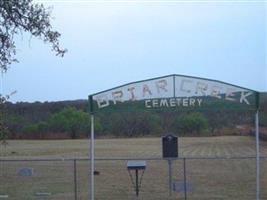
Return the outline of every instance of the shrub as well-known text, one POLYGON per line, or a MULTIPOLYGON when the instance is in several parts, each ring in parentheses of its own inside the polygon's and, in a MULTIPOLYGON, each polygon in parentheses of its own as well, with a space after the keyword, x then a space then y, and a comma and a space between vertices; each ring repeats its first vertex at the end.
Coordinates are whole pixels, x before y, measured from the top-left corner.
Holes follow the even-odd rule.
POLYGON ((202 133, 203 131, 208 129, 208 120, 200 113, 192 113, 184 115, 183 115, 179 117, 175 120, 175 125, 176 129, 184 135, 188 134, 192 135, 195 133, 198 135, 202 133))

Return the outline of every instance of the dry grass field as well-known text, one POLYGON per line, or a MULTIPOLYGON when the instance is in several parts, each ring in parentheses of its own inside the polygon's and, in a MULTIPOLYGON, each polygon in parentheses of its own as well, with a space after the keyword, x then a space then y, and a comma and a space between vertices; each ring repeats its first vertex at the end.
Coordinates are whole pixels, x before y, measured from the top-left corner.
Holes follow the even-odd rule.
MULTIPOLYGON (((1 159, 60 159, 55 161, 5 161, 0 163, 0 196, 7 193, 10 199, 42 199, 57 200, 74 199, 75 186, 74 181, 74 165, 73 158, 88 158, 90 140, 18 140, 9 141, 7 146, 1 149, 1 159), (24 167, 32 167, 34 172, 33 176, 28 177, 18 176, 18 170, 24 167), (39 197, 34 194, 37 192, 47 192, 52 194, 46 197, 39 197)), ((95 176, 97 200, 124 200, 129 199, 158 200, 165 200, 184 199, 184 192, 173 192, 169 196, 168 179, 168 161, 160 159, 162 155, 161 138, 133 138, 131 139, 102 139, 96 140, 96 170, 100 172, 100 175, 95 176), (139 159, 147 160, 147 167, 144 173, 139 198, 135 196, 134 189, 126 167, 127 159, 139 159)), ((186 157, 186 178, 192 187, 187 193, 187 199, 200 200, 255 200, 255 158, 239 159, 195 159, 201 157, 236 157, 255 156, 255 141, 253 137, 241 136, 222 136, 220 137, 188 137, 179 139, 179 157, 186 157)), ((89 160, 77 160, 77 200, 88 199, 89 177, 89 160)), ((267 159, 261 159, 261 199, 267 199, 267 159)), ((180 159, 173 162, 173 181, 183 181, 184 160, 180 159)), ((261 142, 261 154, 267 156, 267 142, 261 142)))
MULTIPOLYGON (((88 158, 90 145, 90 140, 10 140, 5 148, 1 146, 0 156, 3 158, 21 159, 34 158, 88 158)), ((242 156, 255 156, 255 138, 246 136, 222 136, 218 137, 185 137, 179 138, 179 157, 201 157, 242 156)), ((95 148, 96 158, 161 158, 162 154, 162 149, 161 138, 131 138, 129 139, 101 139, 95 140, 95 148)), ((267 155, 267 142, 261 142, 261 155, 267 155)))

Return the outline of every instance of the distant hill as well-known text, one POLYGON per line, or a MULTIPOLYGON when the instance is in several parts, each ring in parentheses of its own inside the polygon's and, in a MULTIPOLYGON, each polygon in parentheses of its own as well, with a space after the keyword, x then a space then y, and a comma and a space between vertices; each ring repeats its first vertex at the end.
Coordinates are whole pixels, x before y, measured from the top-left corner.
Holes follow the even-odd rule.
MULTIPOLYGON (((88 100, 74 100, 72 101, 42 102, 36 102, 32 103, 24 102, 13 103, 9 102, 6 103, 6 109, 7 113, 6 118, 6 123, 10 129, 9 138, 69 138, 70 134, 66 133, 71 129, 62 129, 50 121, 60 117, 60 113, 70 107, 82 112, 77 114, 86 113, 89 115, 89 105, 88 100), (41 130, 42 134, 38 134, 41 130)), ((185 135, 195 134, 201 134, 194 130, 190 133, 181 133, 185 131, 182 126, 177 125, 178 121, 180 123, 185 115, 195 111, 182 111, 176 108, 176 112, 170 112, 170 109, 165 111, 153 110, 149 112, 140 112, 140 108, 138 113, 117 112, 117 108, 113 108, 112 111, 100 113, 96 115, 96 130, 97 136, 111 136, 126 137, 162 134, 165 132, 172 132, 185 135)), ((231 111, 231 113, 222 111, 214 112, 210 110, 199 110, 208 123, 208 129, 200 132, 205 135, 218 135, 223 134, 221 130, 225 128, 231 128, 233 134, 239 133, 239 131, 234 129, 236 125, 248 125, 253 127, 254 115, 253 111, 246 111, 241 115, 239 112, 231 111)), ((267 92, 260 94, 261 101, 260 102, 260 120, 261 126, 267 127, 267 92)), ((90 124, 88 119, 87 125, 84 125, 83 129, 79 129, 77 138, 86 137, 90 134, 90 124)), ((135 105, 132 110, 137 109, 138 105, 135 105)), ((231 134, 231 131, 227 131, 227 134, 231 134)), ((225 105, 220 105, 225 107, 225 105)))

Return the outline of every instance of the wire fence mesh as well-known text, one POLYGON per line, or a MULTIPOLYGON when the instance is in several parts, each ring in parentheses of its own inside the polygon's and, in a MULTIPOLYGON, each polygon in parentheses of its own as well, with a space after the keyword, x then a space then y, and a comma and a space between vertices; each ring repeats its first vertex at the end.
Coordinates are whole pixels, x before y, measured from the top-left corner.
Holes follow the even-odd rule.
MULTIPOLYGON (((131 179, 130 173, 134 177, 134 171, 127 171, 127 159, 96 159, 95 171, 95 199, 100 200, 123 200, 128 199, 163 200, 178 200, 182 199, 189 200, 212 200, 216 199, 243 200, 255 200, 256 192, 255 157, 213 158, 183 158, 170 161, 162 159, 146 158, 146 168, 143 175, 141 183, 138 197, 136 196, 135 187, 135 178, 131 179)), ((51 160, 47 159, 45 160, 0 160, 1 164, 0 183, 0 198, 15 199, 39 199, 60 200, 71 199, 78 200, 89 199, 90 179, 90 161, 86 159, 51 160)), ((260 195, 261 199, 267 199, 267 157, 261 157, 261 191, 260 195)))

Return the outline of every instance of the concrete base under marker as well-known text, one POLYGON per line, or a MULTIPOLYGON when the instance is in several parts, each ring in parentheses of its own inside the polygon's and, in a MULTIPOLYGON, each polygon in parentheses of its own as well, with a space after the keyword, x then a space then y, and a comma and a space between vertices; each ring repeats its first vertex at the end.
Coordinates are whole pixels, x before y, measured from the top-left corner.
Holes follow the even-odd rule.
POLYGON ((0 198, 9 198, 9 196, 7 195, 0 195, 0 198))
POLYGON ((37 192, 36 191, 35 196, 50 196, 52 194, 48 192, 37 192))

